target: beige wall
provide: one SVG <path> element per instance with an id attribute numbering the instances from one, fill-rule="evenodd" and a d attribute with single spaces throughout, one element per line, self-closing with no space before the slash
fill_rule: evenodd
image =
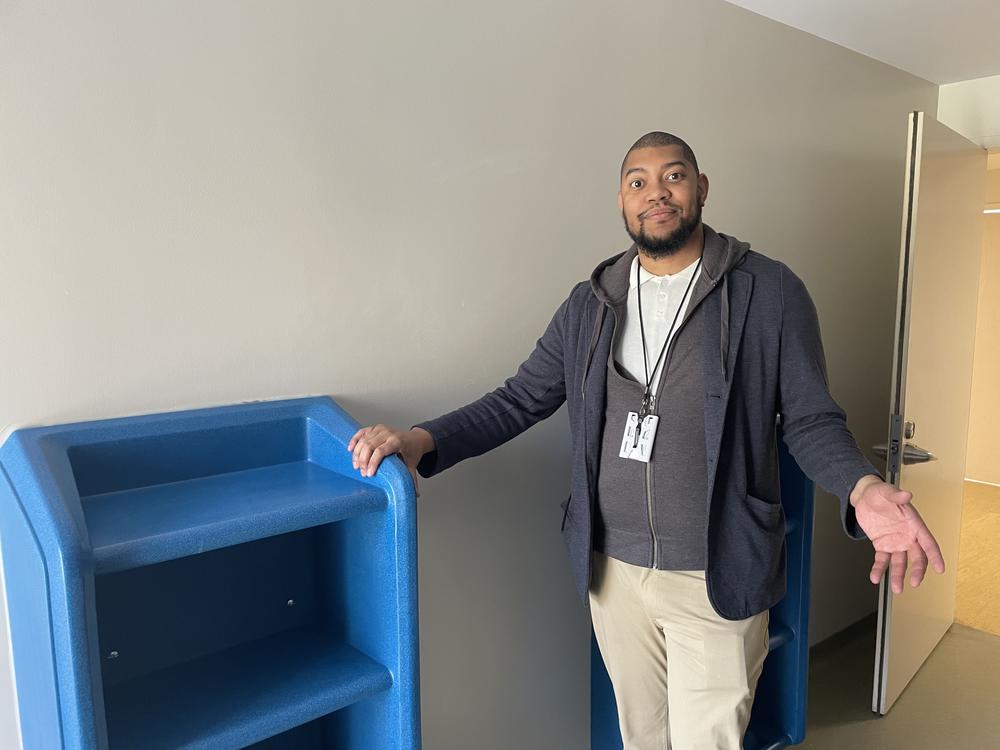
<path id="1" fill-rule="evenodd" d="M 966 474 L 969 479 L 1000 484 L 1000 379 L 1000 214 L 986 214 L 984 218 L 984 240 L 980 279 L 975 352 Z M 1000 208 L 1000 167 L 988 171 L 986 204 Z"/>
<path id="2" fill-rule="evenodd" d="M 0 332 L 6 366 L 0 369 L 0 427 L 88 419 L 296 394 L 331 393 L 359 418 L 407 425 L 478 396 L 514 370 L 574 282 L 587 276 L 595 263 L 628 245 L 614 204 L 618 164 L 627 145 L 647 129 L 671 129 L 689 138 L 713 182 L 706 220 L 791 264 L 811 288 L 821 315 L 832 384 L 863 446 L 884 441 L 907 110 L 936 111 L 936 88 L 923 80 L 719 1 L 412 3 L 119 2 L 96 4 L 8 3 L 0 33 L 0 129 L 3 135 Z M 422 485 L 420 528 L 422 699 L 425 746 L 436 750 L 587 746 L 589 620 L 574 595 L 558 531 L 560 502 L 568 485 L 565 417 L 561 414 L 507 446 Z M 833 500 L 821 495 L 817 511 L 812 639 L 825 637 L 873 610 L 869 550 L 842 537 Z M 11 745 L 13 711 L 8 688 L 0 681 L 0 747 Z"/>
<path id="3" fill-rule="evenodd" d="M 986 188 L 986 197 L 985 202 L 991 207 L 996 206 L 1000 206 L 1000 149 L 992 149 L 988 155 L 988 165 Z"/>

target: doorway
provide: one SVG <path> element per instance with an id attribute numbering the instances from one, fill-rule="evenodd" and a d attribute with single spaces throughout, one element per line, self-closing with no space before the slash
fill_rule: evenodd
<path id="1" fill-rule="evenodd" d="M 810 665 L 808 725 L 804 750 L 831 750 L 844 747 L 935 749 L 943 747 L 993 747 L 1000 732 L 1000 717 L 994 707 L 1000 689 L 1000 602 L 1000 422 L 1000 278 L 1000 149 L 993 150 L 987 160 L 987 187 L 979 288 L 968 291 L 978 298 L 973 378 L 955 598 L 954 623 L 885 717 L 876 716 L 860 695 L 871 679 L 871 657 L 875 647 L 875 616 L 869 617 L 813 648 Z M 917 498 L 918 508 L 927 502 Z"/>
<path id="2" fill-rule="evenodd" d="M 989 153 L 987 164 L 987 186 L 984 213 L 984 236 L 978 302 L 976 338 L 969 426 L 968 446 L 956 594 L 955 621 L 972 628 L 1000 636 L 1000 546 L 996 543 L 1000 536 L 1000 241 L 1000 148 Z"/>

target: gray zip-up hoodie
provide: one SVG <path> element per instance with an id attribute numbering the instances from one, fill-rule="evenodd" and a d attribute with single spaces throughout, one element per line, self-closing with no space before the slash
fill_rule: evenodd
<path id="1" fill-rule="evenodd" d="M 611 358 L 608 362 L 605 416 L 595 512 L 594 549 L 631 564 L 667 570 L 705 570 L 707 464 L 703 399 L 704 370 L 702 359 L 702 337 L 705 312 L 701 303 L 712 288 L 712 279 L 725 278 L 725 272 L 739 263 L 749 250 L 749 244 L 724 240 L 714 231 L 706 234 L 701 270 L 691 291 L 689 303 L 666 354 L 652 412 L 660 418 L 651 459 L 648 464 L 620 457 L 619 452 L 628 412 L 639 410 L 645 386 L 622 374 Z M 615 319 L 616 338 L 621 335 L 636 252 L 635 247 L 612 262 L 601 263 L 591 277 L 594 294 L 605 303 Z M 650 352 L 650 367 L 659 352 Z M 719 335 L 725 348 L 727 335 Z"/>
<path id="2" fill-rule="evenodd" d="M 842 524 L 850 537 L 863 538 L 848 498 L 858 479 L 867 474 L 878 474 L 860 451 L 847 427 L 846 416 L 829 394 L 816 310 L 803 284 L 785 265 L 751 250 L 737 250 L 738 241 L 705 227 L 706 246 L 724 246 L 726 256 L 739 251 L 743 257 L 705 269 L 702 328 L 703 405 L 707 472 L 705 549 L 707 593 L 717 613 L 730 620 L 744 619 L 775 605 L 785 593 L 784 517 L 778 483 L 776 424 L 780 414 L 784 440 L 797 463 L 809 477 L 840 499 Z M 500 387 L 462 408 L 420 425 L 435 438 L 436 450 L 424 456 L 417 469 L 425 478 L 501 445 L 567 404 L 571 436 L 571 494 L 564 504 L 563 534 L 578 592 L 586 603 L 590 579 L 595 507 L 604 423 L 608 360 L 615 328 L 607 299 L 600 298 L 589 280 L 575 286 L 520 369 Z"/>

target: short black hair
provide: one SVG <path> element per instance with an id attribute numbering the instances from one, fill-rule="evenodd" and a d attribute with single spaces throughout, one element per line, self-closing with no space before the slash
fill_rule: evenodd
<path id="1" fill-rule="evenodd" d="M 691 163 L 696 173 L 700 173 L 696 156 L 687 142 L 675 135 L 660 131 L 652 131 L 642 136 L 630 147 L 623 160 L 621 170 L 622 175 L 628 157 L 634 150 L 642 148 L 671 146 L 676 145 L 681 147 L 684 159 Z"/>

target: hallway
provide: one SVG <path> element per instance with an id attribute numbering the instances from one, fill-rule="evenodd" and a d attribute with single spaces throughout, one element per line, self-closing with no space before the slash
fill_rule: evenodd
<path id="1" fill-rule="evenodd" d="M 806 741 L 797 747 L 813 750 L 840 750 L 848 746 L 867 750 L 984 750 L 995 747 L 1000 733 L 1000 714 L 997 710 L 997 697 L 1000 693 L 1000 637 L 958 624 L 953 625 L 887 716 L 879 717 L 871 712 L 871 687 L 874 658 L 875 620 L 873 616 L 813 649 L 810 670 L 809 722 Z"/>

